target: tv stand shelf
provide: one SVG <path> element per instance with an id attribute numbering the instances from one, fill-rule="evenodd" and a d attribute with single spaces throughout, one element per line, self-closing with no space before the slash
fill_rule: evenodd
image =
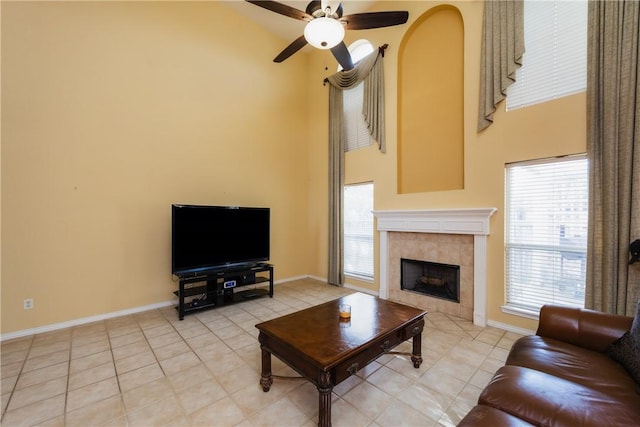
<path id="1" fill-rule="evenodd" d="M 186 314 L 265 296 L 273 297 L 273 264 L 258 264 L 252 267 L 240 268 L 232 268 L 188 276 L 179 276 L 179 289 L 173 293 L 178 297 L 178 303 L 176 307 L 181 321 Z M 253 287 L 238 291 L 238 288 L 261 284 L 268 283 L 268 287 Z M 257 273 L 265 273 L 260 275 Z"/>

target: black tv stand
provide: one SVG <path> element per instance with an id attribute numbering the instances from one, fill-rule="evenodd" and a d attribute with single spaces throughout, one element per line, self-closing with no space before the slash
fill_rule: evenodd
<path id="1" fill-rule="evenodd" d="M 260 263 L 251 266 L 237 267 L 199 273 L 188 276 L 179 276 L 179 289 L 173 293 L 178 297 L 178 303 L 176 307 L 181 321 L 186 314 L 265 296 L 273 297 L 273 264 Z M 268 283 L 268 287 L 253 287 L 239 291 L 238 288 L 261 284 Z"/>

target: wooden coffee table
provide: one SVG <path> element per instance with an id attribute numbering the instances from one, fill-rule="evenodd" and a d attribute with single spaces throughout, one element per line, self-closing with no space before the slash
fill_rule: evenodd
<path id="1" fill-rule="evenodd" d="M 319 427 L 331 426 L 331 394 L 333 387 L 410 337 L 413 345 L 411 357 L 414 367 L 418 368 L 422 362 L 421 351 L 421 337 L 426 311 L 359 293 L 350 295 L 271 320 L 256 325 L 262 352 L 262 368 L 260 384 L 265 392 L 269 391 L 273 381 L 271 369 L 271 353 L 276 356 L 303 376 L 316 385 L 319 392 Z M 352 306 L 350 322 L 340 321 L 338 307 L 342 302 Z"/>

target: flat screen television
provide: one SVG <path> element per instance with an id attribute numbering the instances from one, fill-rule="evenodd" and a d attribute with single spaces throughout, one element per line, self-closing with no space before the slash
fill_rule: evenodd
<path id="1" fill-rule="evenodd" d="M 243 267 L 269 260 L 270 256 L 270 208 L 187 205 L 172 204 L 172 274 L 179 276 L 192 275 L 233 267 Z"/>

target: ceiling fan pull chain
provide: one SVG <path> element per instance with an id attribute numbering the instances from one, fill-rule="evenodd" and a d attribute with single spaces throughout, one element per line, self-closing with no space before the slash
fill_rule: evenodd
<path id="1" fill-rule="evenodd" d="M 323 16 L 330 17 L 336 12 L 338 7 L 340 4 L 340 2 L 326 0 L 322 0 L 321 3 L 321 9 L 325 15 Z"/>

